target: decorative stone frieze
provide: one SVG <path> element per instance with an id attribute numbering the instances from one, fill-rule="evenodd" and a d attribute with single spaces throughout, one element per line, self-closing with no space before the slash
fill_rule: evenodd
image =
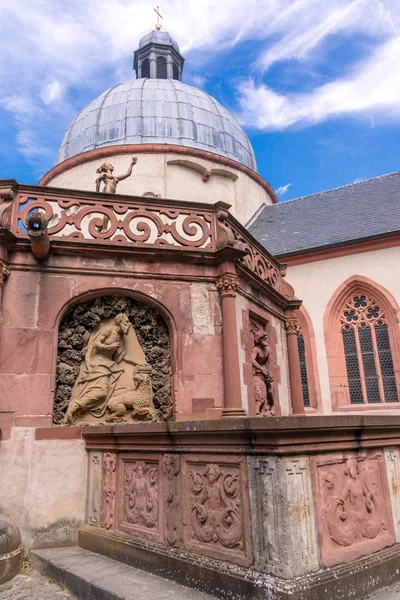
<path id="1" fill-rule="evenodd" d="M 203 456 L 205 457 L 185 458 L 184 470 L 185 500 L 185 514 L 184 521 L 186 525 L 185 538 L 185 547 L 196 552 L 218 558 L 225 559 L 245 565 L 251 562 L 251 549 L 249 535 L 249 530 L 247 488 L 247 471 L 244 459 L 240 460 L 223 457 Z"/>
<path id="2" fill-rule="evenodd" d="M 359 454 L 355 452 L 326 454 L 312 458 L 314 496 L 316 507 L 316 520 L 318 529 L 321 559 L 325 566 L 331 566 L 366 555 L 393 544 L 395 540 L 385 467 L 382 453 L 378 450 L 366 450 Z"/>
<path id="3" fill-rule="evenodd" d="M 103 456 L 103 468 L 102 491 L 102 508 L 101 523 L 104 528 L 109 529 L 115 526 L 116 487 L 116 476 L 117 458 L 115 453 L 105 453 Z"/>
<path id="4" fill-rule="evenodd" d="M 220 292 L 222 297 L 229 296 L 236 296 L 236 290 L 240 283 L 239 279 L 235 275 L 229 274 L 225 274 L 219 278 L 216 282 L 216 287 Z"/>
<path id="5" fill-rule="evenodd" d="M 309 461 L 306 456 L 286 457 L 268 456 L 270 457 L 249 457 L 249 478 L 250 504 L 252 519 L 253 544 L 256 570 L 286 578 L 299 576 L 318 569 L 318 560 Z"/>
<path id="6" fill-rule="evenodd" d="M 120 525 L 121 529 L 147 537 L 159 539 L 163 539 L 160 503 L 163 499 L 160 495 L 162 491 L 160 483 L 160 459 L 140 455 L 136 457 L 131 456 L 124 458 L 121 479 L 121 487 L 119 496 Z"/>

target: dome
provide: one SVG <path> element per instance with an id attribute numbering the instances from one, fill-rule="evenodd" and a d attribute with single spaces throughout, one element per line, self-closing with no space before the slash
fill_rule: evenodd
<path id="1" fill-rule="evenodd" d="M 139 49 L 151 43 L 154 44 L 169 45 L 173 47 L 177 52 L 180 52 L 179 46 L 176 41 L 172 38 L 168 32 L 154 30 L 149 33 L 141 38 L 139 42 Z"/>
<path id="2" fill-rule="evenodd" d="M 71 157 L 98 148 L 128 144 L 172 144 L 206 150 L 234 160 L 256 171 L 256 160 L 250 141 L 235 117 L 208 94 L 203 91 L 174 79 L 137 79 L 110 88 L 89 104 L 77 115 L 68 128 L 57 156 L 56 165 Z M 160 31 L 151 33 L 159 35 Z"/>

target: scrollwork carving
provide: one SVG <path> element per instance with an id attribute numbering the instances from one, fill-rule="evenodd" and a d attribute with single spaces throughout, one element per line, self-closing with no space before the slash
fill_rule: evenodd
<path id="1" fill-rule="evenodd" d="M 152 530 L 156 529 L 158 525 L 158 491 L 159 485 L 158 481 L 159 477 L 157 465 L 143 461 L 125 462 L 124 483 L 124 498 L 123 505 L 124 521 L 130 524 L 147 529 Z"/>
<path id="2" fill-rule="evenodd" d="M 243 518 L 241 510 L 239 472 L 236 468 L 230 469 L 211 462 L 203 467 L 191 468 L 190 473 L 190 489 L 192 537 L 200 542 L 208 544 L 221 545 L 226 548 L 243 550 Z"/>
<path id="3" fill-rule="evenodd" d="M 224 210 L 218 210 L 216 214 L 217 222 L 217 237 L 216 246 L 218 250 L 220 250 L 228 246 L 233 247 L 235 242 L 235 236 L 227 221 L 229 216 L 228 212 Z"/>

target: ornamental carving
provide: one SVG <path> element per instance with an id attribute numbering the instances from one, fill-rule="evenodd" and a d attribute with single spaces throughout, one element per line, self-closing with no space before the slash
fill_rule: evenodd
<path id="1" fill-rule="evenodd" d="M 317 520 L 320 530 L 324 561 L 327 566 L 350 559 L 372 552 L 388 545 L 393 538 L 393 526 L 390 510 L 386 477 L 381 454 L 372 452 L 360 456 L 354 453 L 346 455 L 339 455 L 337 461 L 333 455 L 314 460 L 321 463 L 317 466 L 314 480 L 317 486 L 317 513 Z"/>
<path id="2" fill-rule="evenodd" d="M 172 418 L 170 337 L 167 325 L 157 310 L 131 298 L 114 296 L 102 296 L 74 306 L 64 317 L 59 328 L 54 417 L 55 423 L 60 423 L 65 419 L 73 424 L 80 423 L 132 422 L 159 420 L 167 421 Z M 116 315 L 125 315 L 120 323 L 115 322 Z M 108 347 L 114 339 L 115 348 Z"/>
<path id="3" fill-rule="evenodd" d="M 106 244 L 151 247 L 181 248 L 209 250 L 215 249 L 215 238 L 212 213 L 204 209 L 194 209 L 153 203 L 149 205 L 143 200 L 134 199 L 129 202 L 104 200 L 72 197 L 68 198 L 56 196 L 35 194 L 34 197 L 19 195 L 18 199 L 16 219 L 16 223 L 24 223 L 31 211 L 40 211 L 49 224 L 48 233 L 52 240 L 56 238 L 102 242 Z M 26 232 L 17 225 L 15 231 L 20 235 Z"/>
<path id="4" fill-rule="evenodd" d="M 280 291 L 282 278 L 278 267 L 261 252 L 250 240 L 237 230 L 233 228 L 233 232 L 235 237 L 235 247 L 247 253 L 240 261 L 250 270 L 276 290 Z"/>
<path id="5" fill-rule="evenodd" d="M 0 259 L 0 286 L 3 286 L 10 273 L 10 270 L 6 262 Z"/>
<path id="6" fill-rule="evenodd" d="M 300 330 L 299 327 L 299 322 L 295 319 L 290 319 L 285 322 L 285 327 L 288 334 L 293 333 L 294 333 L 298 334 Z"/>
<path id="7" fill-rule="evenodd" d="M 11 213 L 12 203 L 6 203 L 8 204 L 0 205 L 0 228 L 2 228 L 10 230 L 11 228 Z"/>
<path id="8" fill-rule="evenodd" d="M 229 213 L 224 210 L 218 210 L 216 214 L 217 222 L 217 237 L 216 246 L 218 250 L 220 250 L 228 246 L 233 247 L 235 242 L 235 236 L 232 229 L 230 228 L 228 223 Z"/>
<path id="9" fill-rule="evenodd" d="M 222 466 L 212 463 L 204 466 L 198 466 L 190 468 L 190 481 L 191 531 L 192 539 L 202 543 L 221 546 L 226 548 L 243 550 L 243 518 L 240 492 L 239 469 Z"/>
<path id="10" fill-rule="evenodd" d="M 165 532 L 167 543 L 174 547 L 180 547 L 182 544 L 182 528 L 181 485 L 179 476 L 180 472 L 180 456 L 175 454 L 166 454 L 163 458 L 163 469 L 165 485 Z"/>
<path id="11" fill-rule="evenodd" d="M 109 530 L 114 525 L 115 508 L 116 484 L 116 455 L 112 453 L 105 453 L 103 457 L 103 475 L 102 498 L 102 526 Z"/>
<path id="12" fill-rule="evenodd" d="M 88 346 L 72 391 L 64 422 L 70 424 L 79 421 L 94 423 L 104 420 L 109 422 L 151 420 L 156 420 L 156 412 L 153 404 L 151 378 L 151 368 L 147 361 L 128 317 L 125 313 L 119 313 L 112 319 L 100 322 L 89 338 Z"/>
<path id="13" fill-rule="evenodd" d="M 229 274 L 220 277 L 216 282 L 216 287 L 220 292 L 222 296 L 236 296 L 236 290 L 239 285 L 240 281 L 236 276 Z"/>
<path id="14" fill-rule="evenodd" d="M 273 377 L 270 368 L 271 353 L 268 338 L 268 333 L 260 325 L 253 322 L 251 329 L 254 340 L 251 356 L 252 361 L 253 383 L 253 390 L 257 416 L 274 416 L 274 408 Z"/>
<path id="15" fill-rule="evenodd" d="M 155 530 L 158 526 L 158 492 L 159 484 L 158 463 L 149 462 L 139 461 L 125 462 L 124 473 L 123 519 L 125 523 L 149 530 Z"/>
<path id="16" fill-rule="evenodd" d="M 360 327 L 368 327 L 382 325 L 387 325 L 385 314 L 381 306 L 373 299 L 367 295 L 362 293 L 359 293 L 352 296 L 345 305 L 340 317 L 341 329 L 343 330 L 356 329 Z"/>

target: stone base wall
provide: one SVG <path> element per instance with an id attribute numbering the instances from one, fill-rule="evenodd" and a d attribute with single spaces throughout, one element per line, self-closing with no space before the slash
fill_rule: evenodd
<path id="1" fill-rule="evenodd" d="M 197 563 L 233 578 L 236 568 L 256 581 L 257 573 L 268 589 L 276 578 L 276 590 L 298 586 L 298 578 L 305 579 L 301 585 L 315 587 L 317 580 L 324 580 L 329 588 L 341 569 L 349 567 L 342 579 L 353 589 L 355 572 L 365 572 L 365 582 L 369 579 L 367 560 L 374 552 L 377 560 L 393 562 L 398 568 L 400 549 L 396 545 L 399 475 L 400 423 L 380 416 L 362 420 L 356 417 L 286 417 L 273 419 L 243 419 L 175 424 L 157 424 L 137 427 L 121 426 L 83 429 L 88 448 L 89 468 L 86 525 L 81 532 L 82 543 L 99 551 L 114 547 L 113 541 L 131 548 L 128 553 L 143 555 L 142 545 L 159 558 L 148 557 L 149 564 L 155 564 L 165 556 Z"/>
<path id="2" fill-rule="evenodd" d="M 10 438 L 1 442 L 0 463 L 0 480 L 1 484 L 0 505 L 0 513 L 13 518 L 21 533 L 22 544 L 26 553 L 32 548 L 77 544 L 78 527 L 83 523 L 85 515 L 86 481 L 87 477 L 86 454 L 83 439 L 58 440 L 52 439 L 42 440 L 36 439 L 36 429 L 19 427 L 12 429 Z"/>

